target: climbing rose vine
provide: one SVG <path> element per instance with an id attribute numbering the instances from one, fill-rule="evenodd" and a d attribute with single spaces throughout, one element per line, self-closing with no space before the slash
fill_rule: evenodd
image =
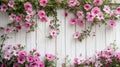
<path id="1" fill-rule="evenodd" d="M 110 27 L 114 27 L 118 24 L 117 23 L 115 20 L 119 18 L 120 14 L 120 4 L 115 4 L 111 3 L 111 0 L 0 0 L 0 11 L 5 12 L 9 15 L 9 19 L 10 21 L 7 25 L 7 27 L 0 27 L 0 30 L 4 30 L 5 32 L 3 36 L 7 35 L 8 34 L 13 31 L 18 32 L 23 29 L 27 30 L 27 32 L 30 32 L 35 30 L 37 26 L 37 22 L 34 19 L 38 18 L 41 22 L 48 22 L 50 30 L 48 38 L 53 38 L 57 36 L 60 32 L 59 28 L 60 24 L 59 22 L 58 24 L 57 13 L 57 9 L 61 8 L 64 9 L 65 9 L 65 17 L 69 16 L 68 13 L 69 12 L 73 13 L 75 17 L 70 19 L 71 20 L 67 23 L 70 23 L 70 25 L 77 25 L 81 27 L 83 27 L 87 24 L 89 24 L 89 27 L 85 28 L 86 29 L 81 32 L 75 31 L 77 32 L 73 33 L 75 39 L 79 39 L 77 40 L 81 41 L 85 38 L 89 36 L 90 36 L 91 31 L 93 26 L 98 24 L 106 24 L 110 26 Z M 52 16 L 54 18 L 49 21 L 48 18 L 48 17 Z"/>

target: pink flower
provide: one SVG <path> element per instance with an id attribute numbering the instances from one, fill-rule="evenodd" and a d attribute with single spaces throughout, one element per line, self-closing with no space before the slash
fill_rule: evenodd
<path id="1" fill-rule="evenodd" d="M 40 0 L 39 3 L 40 1 L 40 6 L 46 7 L 44 6 L 46 6 L 48 1 L 46 0 Z"/>
<path id="2" fill-rule="evenodd" d="M 24 5 L 25 10 L 32 9 L 32 4 L 30 2 L 26 2 Z"/>
<path id="3" fill-rule="evenodd" d="M 6 64 L 2 64 L 1 67 L 7 67 L 7 65 Z"/>
<path id="4" fill-rule="evenodd" d="M 44 16 L 39 19 L 43 22 L 48 22 L 48 20 L 46 16 Z"/>
<path id="5" fill-rule="evenodd" d="M 12 29 L 8 27 L 6 28 L 5 29 L 5 34 L 7 34 L 13 31 L 12 30 Z"/>
<path id="6" fill-rule="evenodd" d="M 91 11 L 92 14 L 96 16 L 97 15 L 101 13 L 101 12 L 100 8 L 96 7 L 94 7 Z"/>
<path id="7" fill-rule="evenodd" d="M 80 35 L 80 33 L 79 32 L 75 32 L 73 36 L 75 39 L 78 39 Z"/>
<path id="8" fill-rule="evenodd" d="M 64 15 L 65 15 L 66 18 L 68 15 L 68 13 L 66 11 Z"/>
<path id="9" fill-rule="evenodd" d="M 78 25 L 81 26 L 85 26 L 85 22 L 82 20 L 78 19 L 77 22 Z"/>
<path id="10" fill-rule="evenodd" d="M 103 9 L 103 11 L 109 14 L 111 10 L 110 7 L 105 5 Z"/>
<path id="11" fill-rule="evenodd" d="M 75 18 L 71 18 L 70 20 L 70 24 L 72 24 L 72 25 L 76 23 L 77 21 L 77 19 Z"/>
<path id="12" fill-rule="evenodd" d="M 91 9 L 91 5 L 89 4 L 85 4 L 84 7 L 85 10 L 87 11 Z"/>
<path id="13" fill-rule="evenodd" d="M 78 58 L 74 58 L 74 63 L 77 64 L 78 64 L 79 60 Z"/>
<path id="14" fill-rule="evenodd" d="M 112 19 L 109 23 L 110 28 L 111 27 L 115 27 L 116 26 L 116 22 L 113 20 Z"/>
<path id="15" fill-rule="evenodd" d="M 12 14 L 9 16 L 10 20 L 13 20 L 11 21 L 15 20 L 16 16 L 15 14 Z"/>
<path id="16" fill-rule="evenodd" d="M 33 59 L 34 63 L 38 64 L 40 60 L 39 58 L 35 57 Z"/>
<path id="17" fill-rule="evenodd" d="M 43 62 L 40 61 L 38 64 L 38 67 L 45 67 Z"/>
<path id="18" fill-rule="evenodd" d="M 35 58 L 31 55 L 28 55 L 30 56 L 26 56 L 28 57 L 26 58 L 28 62 L 33 62 L 33 58 Z"/>
<path id="19" fill-rule="evenodd" d="M 31 9 L 29 9 L 25 12 L 29 15 L 32 15 L 33 14 L 33 10 Z"/>
<path id="20" fill-rule="evenodd" d="M 39 18 L 46 16 L 46 14 L 44 10 L 40 10 L 39 12 L 38 10 L 38 14 Z"/>
<path id="21" fill-rule="evenodd" d="M 56 37 L 57 35 L 57 30 L 56 29 L 52 29 L 50 30 L 50 34 L 52 37 Z"/>
<path id="22" fill-rule="evenodd" d="M 23 64 L 25 61 L 25 57 L 23 56 L 18 56 L 17 58 L 17 62 L 21 64 Z"/>
<path id="23" fill-rule="evenodd" d="M 8 6 L 13 8 L 14 6 L 14 0 L 10 0 L 8 4 Z"/>
<path id="24" fill-rule="evenodd" d="M 103 3 L 103 1 L 101 0 L 94 0 L 93 3 L 93 4 L 98 5 L 102 5 Z"/>
<path id="25" fill-rule="evenodd" d="M 97 17 L 99 20 L 103 20 L 104 18 L 102 13 L 101 13 L 97 15 Z"/>
<path id="26" fill-rule="evenodd" d="M 71 7 L 79 6 L 81 4 L 76 0 L 70 0 L 72 1 L 68 2 L 68 6 Z"/>
<path id="27" fill-rule="evenodd" d="M 8 51 L 12 49 L 13 48 L 12 45 L 8 45 L 5 50 Z"/>
<path id="28" fill-rule="evenodd" d="M 19 67 L 21 66 L 17 63 L 15 63 L 14 62 L 13 67 Z"/>
<path id="29" fill-rule="evenodd" d="M 6 12 L 8 9 L 7 5 L 4 4 L 0 6 L 1 10 L 1 11 Z"/>
<path id="30" fill-rule="evenodd" d="M 54 55 L 50 54 L 45 54 L 46 59 L 50 61 L 51 61 L 55 59 Z"/>
<path id="31" fill-rule="evenodd" d="M 4 57 L 5 59 L 10 60 L 12 56 L 11 55 L 9 52 L 5 52 Z"/>
<path id="32" fill-rule="evenodd" d="M 92 22 L 94 21 L 95 15 L 91 14 L 92 13 L 87 13 L 87 16 L 86 17 L 87 21 Z"/>
<path id="33" fill-rule="evenodd" d="M 29 29 L 30 28 L 32 24 L 29 22 L 25 22 L 24 25 L 25 29 Z"/>
<path id="34" fill-rule="evenodd" d="M 27 56 L 27 52 L 25 51 L 20 51 L 19 54 L 19 56 L 23 56 L 23 57 Z"/>
<path id="35" fill-rule="evenodd" d="M 17 27 L 16 25 L 16 30 L 21 30 L 22 28 L 19 24 Z"/>
<path id="36" fill-rule="evenodd" d="M 84 15 L 82 11 L 77 11 L 77 14 L 78 18 L 82 19 Z"/>
<path id="37" fill-rule="evenodd" d="M 25 21 L 30 21 L 31 20 L 31 16 L 29 15 L 27 15 L 25 19 L 27 20 Z"/>
<path id="38" fill-rule="evenodd" d="M 15 20 L 16 20 L 17 23 L 22 21 L 22 18 L 19 16 L 17 16 Z"/>
<path id="39" fill-rule="evenodd" d="M 120 5 L 119 7 L 117 7 L 116 11 L 115 9 L 115 14 L 120 15 Z"/>

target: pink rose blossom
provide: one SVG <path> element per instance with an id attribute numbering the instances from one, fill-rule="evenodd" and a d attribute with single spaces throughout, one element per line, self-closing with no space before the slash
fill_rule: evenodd
<path id="1" fill-rule="evenodd" d="M 16 20 L 17 23 L 22 21 L 22 18 L 19 16 L 17 16 L 15 20 Z"/>
<path id="2" fill-rule="evenodd" d="M 113 20 L 112 19 L 109 23 L 110 28 L 111 27 L 115 27 L 116 26 L 116 22 Z"/>
<path id="3" fill-rule="evenodd" d="M 0 6 L 1 10 L 1 11 L 6 12 L 8 9 L 7 5 L 4 4 Z"/>
<path id="4" fill-rule="evenodd" d="M 117 7 L 116 11 L 115 9 L 115 14 L 120 15 L 120 5 L 119 7 Z"/>
<path id="5" fill-rule="evenodd" d="M 86 17 L 87 21 L 92 22 L 94 21 L 95 15 L 91 14 L 92 13 L 87 13 L 87 16 Z"/>
<path id="6" fill-rule="evenodd" d="M 25 61 L 25 57 L 23 56 L 18 56 L 17 59 L 18 63 L 23 64 Z"/>
<path id="7" fill-rule="evenodd" d="M 31 16 L 29 15 L 27 15 L 25 19 L 27 20 L 25 21 L 30 21 L 31 20 Z"/>
<path id="8" fill-rule="evenodd" d="M 89 4 L 85 4 L 84 7 L 85 10 L 87 11 L 91 9 L 91 5 Z"/>
<path id="9" fill-rule="evenodd" d="M 68 6 L 71 7 L 79 6 L 81 4 L 76 0 L 70 0 L 72 1 L 68 2 Z"/>
<path id="10" fill-rule="evenodd" d="M 32 4 L 30 2 L 26 2 L 24 5 L 25 10 L 32 9 Z"/>
<path id="11" fill-rule="evenodd" d="M 40 10 L 39 12 L 38 10 L 38 14 L 39 18 L 46 16 L 46 14 L 44 10 Z"/>
<path id="12" fill-rule="evenodd" d="M 15 14 L 12 14 L 9 16 L 10 20 L 13 20 L 11 21 L 15 20 L 16 16 Z"/>
<path id="13" fill-rule="evenodd" d="M 77 11 L 77 14 L 78 18 L 82 19 L 84 15 L 82 11 Z"/>
<path id="14" fill-rule="evenodd" d="M 12 56 L 11 55 L 9 52 L 5 52 L 4 57 L 5 59 L 10 60 Z"/>
<path id="15" fill-rule="evenodd" d="M 51 61 L 55 59 L 55 56 L 51 54 L 45 54 L 46 59 L 50 61 Z"/>
<path id="16" fill-rule="evenodd" d="M 14 4 L 14 0 L 10 0 L 8 4 L 8 6 L 13 8 L 15 3 Z"/>
<path id="17" fill-rule="evenodd" d="M 20 64 L 16 63 L 15 64 L 14 62 L 13 67 L 20 67 Z"/>
<path id="18" fill-rule="evenodd" d="M 109 14 L 111 10 L 110 7 L 105 5 L 103 9 L 103 11 Z"/>
<path id="19" fill-rule="evenodd" d="M 94 7 L 91 11 L 92 14 L 96 16 L 97 15 L 101 13 L 101 12 L 100 8 L 96 7 Z"/>
<path id="20" fill-rule="evenodd" d="M 39 1 L 40 5 L 41 6 L 45 7 L 47 4 L 48 0 L 41 0 Z"/>
<path id="21" fill-rule="evenodd" d="M 79 32 L 75 32 L 73 36 L 75 39 L 78 39 L 80 35 L 80 33 Z"/>
<path id="22" fill-rule="evenodd" d="M 82 20 L 78 19 L 77 22 L 78 25 L 81 26 L 85 26 L 85 22 Z"/>
<path id="23" fill-rule="evenodd" d="M 52 37 L 56 37 L 57 35 L 57 30 L 56 29 L 52 29 L 50 30 L 50 34 Z"/>
<path id="24" fill-rule="evenodd" d="M 93 4 L 98 5 L 102 5 L 103 3 L 103 1 L 101 0 L 94 0 L 93 3 Z"/>
<path id="25" fill-rule="evenodd" d="M 6 27 L 8 28 L 5 28 L 5 34 L 7 34 L 13 31 L 12 30 L 10 27 Z"/>
<path id="26" fill-rule="evenodd" d="M 24 28 L 27 29 L 29 29 L 30 28 L 32 24 L 29 22 L 25 22 L 24 24 Z"/>
<path id="27" fill-rule="evenodd" d="M 70 24 L 73 24 L 71 25 L 76 24 L 77 20 L 76 18 L 71 18 L 70 20 Z"/>

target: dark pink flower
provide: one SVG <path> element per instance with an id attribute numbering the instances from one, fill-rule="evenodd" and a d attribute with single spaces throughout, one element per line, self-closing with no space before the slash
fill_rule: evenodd
<path id="1" fill-rule="evenodd" d="M 87 16 L 86 17 L 87 21 L 92 22 L 94 21 L 95 15 L 91 14 L 92 13 L 87 13 Z"/>
<path id="2" fill-rule="evenodd" d="M 116 11 L 115 9 L 115 14 L 120 15 L 120 5 L 119 7 L 117 7 Z"/>
<path id="3" fill-rule="evenodd" d="M 24 24 L 24 28 L 27 29 L 29 29 L 30 28 L 32 24 L 29 22 L 25 22 Z"/>
<path id="4" fill-rule="evenodd" d="M 38 14 L 39 18 L 46 16 L 46 14 L 44 10 L 40 10 L 39 12 L 38 10 Z"/>
<path id="5" fill-rule="evenodd" d="M 72 25 L 77 23 L 77 19 L 75 18 L 71 18 L 70 20 L 70 24 L 72 24 Z"/>
<path id="6" fill-rule="evenodd" d="M 13 67 L 20 67 L 20 64 L 16 63 L 15 64 L 14 62 Z"/>
<path id="7" fill-rule="evenodd" d="M 8 9 L 7 5 L 4 4 L 0 6 L 1 11 L 6 12 Z"/>
<path id="8" fill-rule="evenodd" d="M 41 6 L 45 7 L 47 4 L 48 0 L 41 0 L 39 1 L 40 5 Z"/>
<path id="9" fill-rule="evenodd" d="M 48 22 L 48 20 L 46 16 L 44 16 L 39 19 L 43 22 Z"/>
<path id="10" fill-rule="evenodd" d="M 103 3 L 103 1 L 101 0 L 94 0 L 93 3 L 93 4 L 98 5 L 102 5 Z"/>
<path id="11" fill-rule="evenodd" d="M 70 0 L 72 1 L 68 2 L 68 6 L 71 7 L 79 6 L 81 4 L 76 0 Z"/>
<path id="12" fill-rule="evenodd" d="M 7 67 L 7 65 L 6 64 L 2 64 L 1 67 Z"/>
<path id="13" fill-rule="evenodd" d="M 25 51 L 20 51 L 19 54 L 19 56 L 23 56 L 23 57 L 27 56 L 27 52 Z"/>
<path id="14" fill-rule="evenodd" d="M 13 31 L 12 30 L 10 27 L 6 27 L 8 28 L 5 28 L 5 34 L 7 34 Z"/>
<path id="15" fill-rule="evenodd" d="M 19 24 L 17 27 L 16 25 L 16 30 L 21 30 L 22 28 Z"/>
<path id="16" fill-rule="evenodd" d="M 26 2 L 24 5 L 25 10 L 32 9 L 32 4 L 30 2 Z"/>
<path id="17" fill-rule="evenodd" d="M 81 11 L 77 11 L 77 15 L 79 19 L 82 19 L 84 16 L 83 12 Z"/>
<path id="18" fill-rule="evenodd" d="M 23 56 L 18 56 L 17 58 L 17 62 L 21 64 L 23 64 L 25 61 L 25 57 Z"/>
<path id="19" fill-rule="evenodd" d="M 38 64 L 38 67 L 45 67 L 44 63 L 40 61 Z"/>
<path id="20" fill-rule="evenodd" d="M 28 62 L 33 62 L 33 58 L 35 58 L 31 55 L 28 55 L 30 56 L 26 56 L 28 57 L 26 58 Z"/>
<path id="21" fill-rule="evenodd" d="M 94 7 L 91 11 L 92 14 L 96 16 L 97 15 L 101 13 L 101 11 L 99 7 Z"/>
<path id="22" fill-rule="evenodd" d="M 17 23 L 22 21 L 22 18 L 19 16 L 17 16 L 15 20 L 16 20 Z"/>
<path id="23" fill-rule="evenodd" d="M 85 10 L 87 11 L 91 9 L 91 5 L 89 4 L 85 4 L 84 7 Z"/>
<path id="24" fill-rule="evenodd" d="M 112 19 L 109 23 L 110 28 L 111 27 L 115 27 L 116 26 L 116 22 L 113 20 Z"/>

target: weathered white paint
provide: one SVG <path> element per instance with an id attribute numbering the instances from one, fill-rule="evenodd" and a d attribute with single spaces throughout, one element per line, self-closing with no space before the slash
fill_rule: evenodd
<path id="1" fill-rule="evenodd" d="M 96 32 L 96 36 L 91 36 L 85 39 L 81 42 L 78 41 L 73 39 L 73 34 L 75 31 L 79 31 L 80 32 L 89 26 L 89 22 L 85 27 L 81 27 L 77 25 L 70 25 L 69 22 L 70 18 L 74 17 L 70 12 L 68 16 L 69 17 L 64 17 L 64 14 L 65 10 L 60 9 L 56 12 L 58 12 L 58 19 L 61 20 L 57 23 L 60 23 L 60 34 L 54 39 L 50 39 L 52 40 L 45 38 L 48 36 L 49 32 L 49 22 L 46 23 L 42 22 L 41 23 L 39 19 L 35 19 L 38 24 L 38 29 L 37 27 L 36 31 L 29 33 L 25 33 L 25 30 L 18 33 L 12 33 L 8 35 L 12 38 L 8 40 L 7 40 L 6 44 L 22 44 L 26 46 L 26 50 L 28 51 L 33 48 L 35 48 L 40 52 L 43 57 L 45 53 L 50 53 L 54 54 L 60 58 L 57 62 L 57 66 L 59 66 L 62 62 L 66 61 L 64 59 L 68 54 L 72 61 L 74 57 L 78 57 L 82 54 L 81 58 L 87 58 L 87 56 L 92 56 L 96 51 L 104 49 L 107 45 L 115 40 L 116 40 L 117 43 L 119 48 L 120 48 L 120 23 L 119 23 L 120 21 L 117 21 L 118 23 L 116 28 L 110 28 L 109 26 L 101 25 L 97 25 L 93 28 L 92 32 Z M 6 13 L 0 12 L 0 26 L 4 26 L 4 28 L 9 21 L 9 19 Z M 0 35 L 1 34 L 4 32 L 0 31 Z M 49 20 L 50 22 L 50 19 L 52 19 L 51 17 Z"/>

